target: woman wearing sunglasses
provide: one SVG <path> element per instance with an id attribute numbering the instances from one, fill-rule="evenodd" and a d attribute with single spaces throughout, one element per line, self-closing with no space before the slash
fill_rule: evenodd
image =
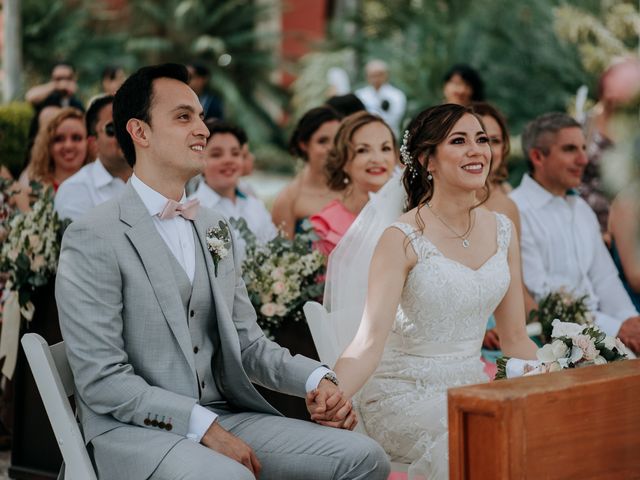
<path id="1" fill-rule="evenodd" d="M 59 188 L 55 198 L 55 207 L 60 217 L 75 220 L 94 207 L 106 201 L 119 195 L 122 191 L 132 171 L 119 147 L 115 135 L 112 113 L 113 96 L 105 95 L 95 99 L 90 105 L 86 114 L 86 128 L 88 132 L 88 152 L 90 156 L 96 158 L 95 162 L 90 163 L 82 168 L 74 175 L 67 179 Z"/>

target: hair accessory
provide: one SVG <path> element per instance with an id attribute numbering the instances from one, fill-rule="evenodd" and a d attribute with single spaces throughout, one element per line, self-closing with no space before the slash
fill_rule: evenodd
<path id="1" fill-rule="evenodd" d="M 403 136 L 403 140 L 402 144 L 400 148 L 401 159 L 403 164 L 410 171 L 412 178 L 416 178 L 417 174 L 417 171 L 410 153 L 409 152 L 408 145 L 410 136 L 408 130 L 405 130 Z"/>

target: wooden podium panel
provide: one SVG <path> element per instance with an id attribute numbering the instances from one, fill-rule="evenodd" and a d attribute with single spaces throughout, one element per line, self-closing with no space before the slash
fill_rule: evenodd
<path id="1" fill-rule="evenodd" d="M 450 479 L 460 480 L 489 479 L 495 480 L 542 479 L 552 480 L 587 479 L 640 479 L 640 359 L 528 377 L 450 389 L 448 394 L 449 449 L 450 453 Z"/>

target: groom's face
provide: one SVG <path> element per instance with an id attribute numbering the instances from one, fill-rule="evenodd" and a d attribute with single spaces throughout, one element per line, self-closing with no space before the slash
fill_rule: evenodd
<path id="1" fill-rule="evenodd" d="M 188 179 L 202 171 L 205 157 L 204 152 L 209 131 L 203 121 L 203 110 L 196 95 L 190 87 L 181 81 L 169 78 L 160 78 L 153 81 L 153 96 L 150 108 L 150 121 L 147 131 L 148 138 L 153 160 L 157 166 L 164 169 L 167 175 L 173 175 Z"/>

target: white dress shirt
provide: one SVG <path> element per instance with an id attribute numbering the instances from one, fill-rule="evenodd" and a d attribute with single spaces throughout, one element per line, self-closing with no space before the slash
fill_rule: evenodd
<path id="1" fill-rule="evenodd" d="M 616 335 L 625 320 L 638 314 L 620 280 L 618 272 L 602 239 L 596 215 L 584 200 L 571 192 L 564 196 L 554 196 L 529 176 L 525 174 L 520 185 L 510 195 L 518 207 L 522 224 L 521 249 L 524 283 L 537 301 L 549 293 L 562 288 L 579 296 L 588 295 L 587 305 L 595 317 L 596 324 L 608 335 Z"/>
<path id="2" fill-rule="evenodd" d="M 138 194 L 149 213 L 159 234 L 184 270 L 192 283 L 195 272 L 195 244 L 191 222 L 179 215 L 171 219 L 160 220 L 159 215 L 167 204 L 168 199 L 148 186 L 133 173 L 130 180 L 132 186 Z M 205 433 L 218 416 L 210 410 L 195 403 L 190 416 L 187 438 L 199 443 Z M 325 367 L 319 367 L 311 373 L 306 382 L 305 387 L 308 392 L 316 388 L 326 373 L 331 371 Z M 187 200 L 184 192 L 180 204 Z"/>
<path id="3" fill-rule="evenodd" d="M 277 235 L 277 230 L 272 221 L 271 216 L 262 202 L 258 199 L 252 196 L 244 194 L 241 190 L 237 190 L 235 202 L 228 198 L 221 196 L 210 187 L 209 187 L 203 179 L 193 194 L 189 196 L 189 199 L 197 198 L 202 206 L 215 210 L 227 218 L 239 219 L 241 218 L 245 220 L 249 229 L 256 237 L 256 241 L 261 244 L 265 244 Z M 246 247 L 245 242 L 238 233 L 234 231 L 238 246 L 237 250 L 240 256 L 240 261 L 244 260 Z"/>
<path id="4" fill-rule="evenodd" d="M 96 206 L 120 195 L 124 191 L 125 183 L 121 178 L 111 176 L 99 159 L 83 167 L 61 184 L 54 198 L 54 206 L 60 218 L 68 218 L 74 221 L 80 218 L 87 212 Z"/>
<path id="5" fill-rule="evenodd" d="M 363 103 L 367 111 L 378 115 L 389 125 L 397 136 L 400 130 L 402 120 L 404 116 L 406 107 L 406 96 L 401 90 L 387 83 L 376 90 L 372 85 L 356 90 L 355 94 Z M 382 106 L 385 99 L 388 103 L 388 107 L 385 111 Z"/>

